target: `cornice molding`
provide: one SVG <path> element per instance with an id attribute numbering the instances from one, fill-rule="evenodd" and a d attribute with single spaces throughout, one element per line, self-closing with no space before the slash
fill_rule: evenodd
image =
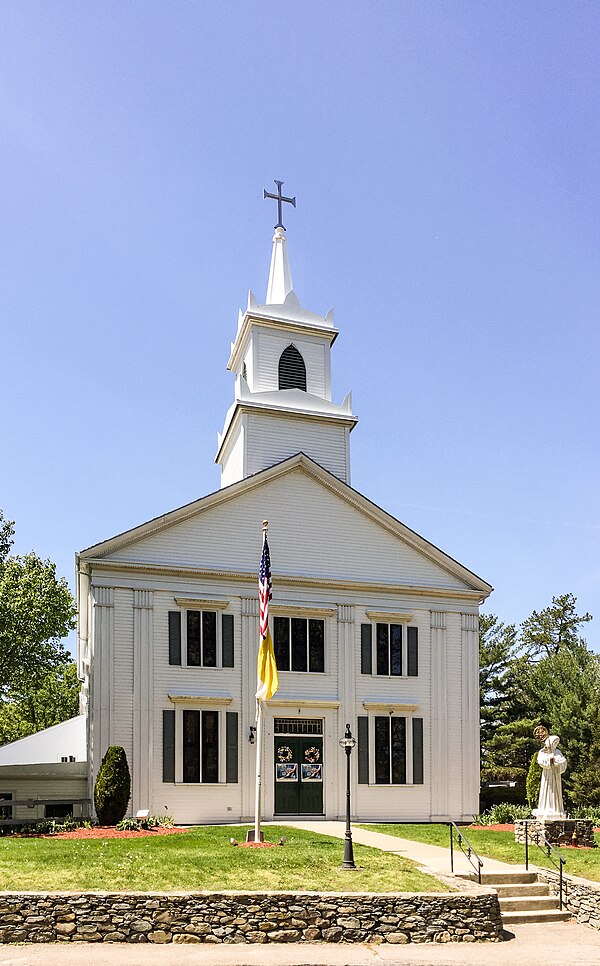
<path id="1" fill-rule="evenodd" d="M 291 575 L 277 573 L 277 585 L 312 587 L 321 589 L 359 591 L 382 593 L 388 593 L 392 595 L 408 595 L 475 602 L 481 601 L 482 594 L 474 591 L 411 585 L 398 585 L 374 582 Z M 165 576 L 186 576 L 213 579 L 226 579 L 247 581 L 252 584 L 256 584 L 256 572 L 154 564 L 129 561 L 113 561 L 102 558 L 88 558 L 89 565 L 97 571 L 134 572 Z"/>
<path id="2" fill-rule="evenodd" d="M 363 701 L 363 707 L 369 711 L 381 711 L 385 713 L 393 713 L 398 711 L 413 712 L 417 710 L 421 706 L 417 703 L 409 702 L 371 701 Z"/>
<path id="3" fill-rule="evenodd" d="M 177 605 L 183 608 L 190 608 L 202 610 L 215 609 L 224 609 L 229 606 L 230 600 L 190 597 L 192 596 L 179 595 L 174 598 Z"/>
<path id="4" fill-rule="evenodd" d="M 191 694 L 185 693 L 173 692 L 168 694 L 169 700 L 174 704 L 188 704 L 218 706 L 229 706 L 233 701 L 232 696 L 218 695 L 213 695 Z"/>
<path id="5" fill-rule="evenodd" d="M 366 610 L 365 613 L 370 620 L 389 622 L 408 623 L 414 620 L 414 615 L 409 613 L 389 611 L 385 610 Z"/>

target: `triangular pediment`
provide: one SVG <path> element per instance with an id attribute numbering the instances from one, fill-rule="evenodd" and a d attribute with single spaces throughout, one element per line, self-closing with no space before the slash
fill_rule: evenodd
<path id="1" fill-rule="evenodd" d="M 299 454 L 277 465 L 82 552 L 80 559 L 156 567 L 251 574 L 257 569 L 261 543 L 262 519 L 268 519 L 273 573 L 314 579 L 409 586 L 489 595 L 491 586 L 303 454 Z"/>

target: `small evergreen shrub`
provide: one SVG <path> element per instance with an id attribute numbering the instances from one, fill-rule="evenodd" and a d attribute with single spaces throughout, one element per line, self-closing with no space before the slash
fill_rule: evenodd
<path id="1" fill-rule="evenodd" d="M 130 774 L 125 751 L 123 747 L 114 745 L 109 747 L 102 761 L 96 780 L 94 790 L 94 802 L 100 825 L 114 826 L 124 818 L 129 803 L 131 788 Z"/>
<path id="2" fill-rule="evenodd" d="M 542 774 L 542 770 L 537 761 L 537 750 L 533 755 L 529 767 L 526 782 L 526 792 L 527 798 L 530 808 L 537 807 L 539 798 Z"/>

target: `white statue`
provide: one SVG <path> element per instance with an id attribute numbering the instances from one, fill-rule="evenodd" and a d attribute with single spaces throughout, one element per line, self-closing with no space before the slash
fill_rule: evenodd
<path id="1" fill-rule="evenodd" d="M 535 737 L 543 741 L 543 745 L 537 756 L 537 761 L 542 769 L 541 785 L 538 803 L 538 808 L 533 810 L 533 815 L 540 820 L 560 820 L 566 817 L 563 806 L 561 782 L 561 776 L 567 765 L 566 759 L 557 748 L 560 738 L 555 735 L 550 735 L 546 727 L 540 726 L 533 731 Z"/>

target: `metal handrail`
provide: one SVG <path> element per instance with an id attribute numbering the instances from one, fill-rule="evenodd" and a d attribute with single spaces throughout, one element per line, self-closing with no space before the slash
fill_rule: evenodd
<path id="1" fill-rule="evenodd" d="M 545 851 L 547 857 L 559 871 L 559 907 L 562 912 L 563 906 L 563 867 L 568 861 L 562 857 L 558 851 L 547 839 L 543 831 L 538 829 L 531 841 L 543 852 Z M 525 831 L 525 865 L 527 872 L 529 869 L 529 833 L 528 826 L 530 820 L 524 819 Z M 552 854 L 555 855 L 558 862 L 553 858 Z M 539 839 L 543 840 L 541 845 Z"/>
<path id="2" fill-rule="evenodd" d="M 483 862 L 466 838 L 454 822 L 449 822 L 450 838 L 451 871 L 454 872 L 454 846 L 453 839 L 454 831 L 456 831 L 458 838 L 458 843 L 459 847 L 470 863 L 478 875 L 478 881 L 481 885 L 481 870 L 483 866 Z M 477 866 L 472 859 L 473 855 L 477 861 Z M 463 845 L 463 841 L 466 846 L 466 851 Z"/>

